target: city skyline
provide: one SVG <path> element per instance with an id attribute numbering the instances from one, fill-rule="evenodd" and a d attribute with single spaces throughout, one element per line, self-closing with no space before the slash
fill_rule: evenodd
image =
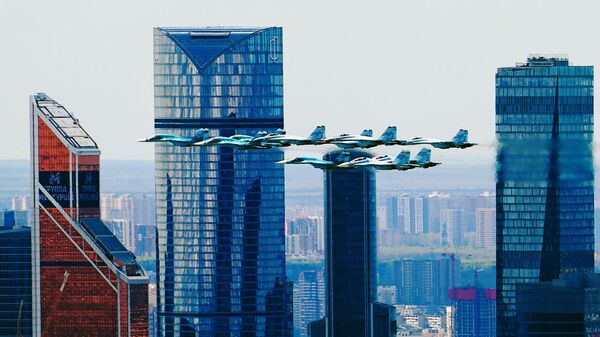
<path id="1" fill-rule="evenodd" d="M 152 126 L 146 117 L 152 114 L 151 59 L 147 57 L 152 47 L 147 35 L 156 25 L 217 25 L 230 24 L 256 26 L 271 24 L 283 26 L 287 37 L 284 49 L 287 55 L 285 97 L 288 129 L 291 134 L 306 134 L 318 124 L 326 124 L 330 135 L 360 131 L 364 126 L 381 131 L 390 124 L 397 124 L 399 136 L 449 137 L 460 127 L 470 128 L 472 140 L 482 143 L 480 147 L 462 155 L 469 160 L 484 159 L 493 163 L 493 82 L 488 75 L 500 64 L 511 64 L 516 56 L 532 53 L 568 53 L 577 64 L 596 64 L 600 58 L 600 50 L 588 44 L 585 34 L 568 34 L 569 31 L 598 31 L 597 19 L 586 19 L 599 5 L 588 2 L 590 10 L 577 10 L 578 6 L 554 6 L 546 1 L 542 7 L 535 2 L 510 2 L 483 4 L 474 1 L 381 3 L 375 6 L 343 2 L 344 15 L 336 17 L 336 25 L 329 24 L 340 7 L 338 3 L 309 2 L 287 6 L 268 1 L 260 6 L 230 0 L 227 12 L 215 3 L 201 9 L 192 3 L 163 7 L 157 2 L 144 3 L 146 10 L 140 11 L 136 3 L 122 4 L 119 11 L 113 11 L 109 4 L 94 4 L 91 10 L 82 6 L 72 6 L 68 1 L 40 2 L 32 12 L 27 4 L 7 1 L 0 4 L 0 28 L 19 27 L 11 33 L 0 35 L 0 43 L 16 51 L 6 55 L 0 69 L 11 81 L 0 80 L 0 88 L 9 97 L 0 113 L 20 125 L 27 125 L 27 116 L 16 114 L 24 104 L 17 98 L 42 89 L 58 99 L 70 101 L 72 107 L 93 125 L 106 126 L 107 119 L 122 121 L 107 127 L 99 127 L 96 138 L 103 148 L 105 157 L 113 159 L 125 158 L 152 159 L 152 151 L 133 141 L 152 132 Z M 26 158 L 26 136 L 2 125 L 0 132 L 18 140 L 14 146 L 0 145 L 0 159 Z M 373 54 L 396 59 L 393 67 L 373 63 L 368 67 L 353 67 L 368 60 Z M 34 47 L 48 50 L 43 59 L 31 59 L 35 53 L 30 42 L 34 36 L 61 36 L 61 38 L 38 39 Z M 110 96 L 113 100 L 111 109 L 86 104 L 99 96 Z M 569 22 L 569 29 L 546 22 L 562 22 L 565 12 L 576 12 L 579 19 Z M 326 81 L 313 81 L 315 75 L 328 74 Z M 371 118 L 369 125 L 364 125 L 363 116 L 368 111 Z M 314 43 L 320 53 L 308 53 Z M 528 9 L 539 13 L 538 17 L 528 15 Z M 104 17 L 111 17 L 111 24 L 105 24 Z M 63 81 L 53 81 L 59 72 Z M 337 122 L 340 116 L 345 116 L 345 123 Z M 376 86 L 364 85 L 368 82 L 380 83 Z M 330 94 L 323 96 L 325 84 Z M 427 99 L 433 94 L 440 98 L 435 100 Z M 437 118 L 440 123 L 430 123 L 431 118 Z M 130 130 L 135 120 L 138 128 Z M 129 34 L 116 33 L 125 29 Z"/>

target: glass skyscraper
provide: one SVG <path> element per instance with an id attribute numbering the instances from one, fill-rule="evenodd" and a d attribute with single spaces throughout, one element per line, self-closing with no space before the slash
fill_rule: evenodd
<path id="1" fill-rule="evenodd" d="M 181 147 L 160 143 L 155 146 L 158 247 L 158 328 L 160 336 L 288 336 L 292 333 L 291 302 L 291 288 L 286 280 L 284 222 L 284 168 L 275 162 L 284 158 L 282 152 L 275 150 L 241 150 L 228 147 Z M 155 93 L 155 132 L 191 136 L 200 128 L 209 128 L 211 136 L 253 135 L 260 131 L 271 132 L 283 127 L 283 83 L 282 28 L 154 28 Z"/>
<path id="2" fill-rule="evenodd" d="M 594 219 L 594 177 L 592 155 L 593 117 L 593 66 L 570 66 L 566 56 L 529 56 L 526 63 L 513 67 L 499 68 L 496 74 L 496 133 L 498 144 L 496 168 L 497 250 L 497 320 L 498 336 L 515 336 L 517 332 L 515 291 L 517 283 L 549 282 L 565 273 L 592 271 L 594 266 Z"/>
<path id="3" fill-rule="evenodd" d="M 372 168 L 349 170 L 324 170 L 325 248 L 325 257 L 326 317 L 309 325 L 310 337 L 387 337 L 395 335 L 395 320 L 390 315 L 390 307 L 377 302 L 376 257 L 377 252 L 376 237 L 376 192 L 375 173 Z M 339 161 L 341 155 L 349 160 L 360 157 L 371 157 L 370 153 L 354 150 L 348 151 L 334 151 L 326 154 L 323 159 L 335 162 Z"/>
<path id="4" fill-rule="evenodd" d="M 28 227 L 21 228 L 17 227 L 6 227 L 0 226 L 0 337 L 10 337 L 15 336 L 24 337 L 28 337 L 32 336 L 32 312 L 31 308 L 32 302 L 31 287 L 32 283 L 31 274 L 31 229 Z"/>

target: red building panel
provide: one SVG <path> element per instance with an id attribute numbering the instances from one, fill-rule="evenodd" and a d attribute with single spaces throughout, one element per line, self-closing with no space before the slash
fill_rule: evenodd
<path id="1" fill-rule="evenodd" d="M 37 106 L 37 94 L 32 101 L 32 113 L 37 123 L 37 130 L 34 134 L 33 144 L 38 144 L 33 150 L 38 171 L 34 176 L 34 184 L 38 184 L 54 198 L 58 205 L 48 199 L 40 188 L 36 205 L 39 211 L 39 217 L 34 226 L 39 234 L 39 287 L 39 292 L 33 300 L 39 302 L 39 330 L 33 335 L 47 337 L 64 337 L 87 336 L 92 337 L 137 336 L 141 337 L 148 336 L 148 300 L 147 277 L 138 274 L 131 276 L 113 264 L 110 253 L 93 238 L 93 233 L 80 234 L 86 231 L 78 221 L 84 218 L 100 218 L 99 178 L 100 158 L 94 144 L 89 151 L 79 151 L 77 139 L 67 139 L 70 129 L 61 130 L 64 125 L 72 124 L 66 127 L 79 127 L 78 123 L 68 112 L 66 120 L 52 119 L 56 111 Z M 65 109 L 57 104 L 52 109 Z M 44 102 L 49 102 L 47 96 L 43 95 Z"/>

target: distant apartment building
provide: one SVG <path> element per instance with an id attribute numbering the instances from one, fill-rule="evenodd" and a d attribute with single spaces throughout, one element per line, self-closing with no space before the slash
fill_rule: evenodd
<path id="1" fill-rule="evenodd" d="M 295 286 L 294 293 L 294 327 L 295 333 L 300 337 L 308 337 L 308 327 L 309 323 L 316 321 L 325 316 L 325 282 L 323 272 L 311 271 L 304 271 L 299 274 L 299 278 L 298 282 Z"/>
<path id="2" fill-rule="evenodd" d="M 441 192 L 433 192 L 428 196 L 429 208 L 428 218 L 429 222 L 429 232 L 436 233 L 440 233 L 440 210 L 449 208 L 449 195 L 445 193 Z"/>
<path id="3" fill-rule="evenodd" d="M 446 246 L 455 247 L 462 246 L 464 242 L 464 217 L 462 209 L 442 209 L 440 212 L 440 222 L 441 228 L 440 233 L 441 245 Z"/>
<path id="4" fill-rule="evenodd" d="M 418 196 L 414 198 L 414 225 L 416 233 L 430 233 L 429 216 L 429 198 L 422 196 Z"/>
<path id="5" fill-rule="evenodd" d="M 400 225 L 399 216 L 399 206 L 398 197 L 394 196 L 391 196 L 386 199 L 386 224 L 385 228 L 390 229 L 398 229 Z"/>
<path id="6" fill-rule="evenodd" d="M 414 214 L 415 212 L 414 207 L 415 209 L 414 199 L 409 196 L 405 194 L 398 197 L 398 210 L 399 214 L 398 216 L 399 224 L 399 228 L 403 230 L 404 233 L 412 234 L 416 233 L 415 228 Z"/>
<path id="7" fill-rule="evenodd" d="M 23 227 L 29 227 L 28 212 L 27 210 L 0 210 L 0 229 L 4 228 Z"/>
<path id="8" fill-rule="evenodd" d="M 5 337 L 11 336 L 26 337 L 32 336 L 32 314 L 31 277 L 32 273 L 31 264 L 31 228 L 27 227 L 0 226 L 0 336 Z"/>
<path id="9" fill-rule="evenodd" d="M 398 303 L 397 298 L 397 290 L 396 286 L 392 285 L 391 286 L 387 285 L 389 286 L 378 286 L 377 289 L 377 298 L 378 302 L 390 305 L 394 305 Z"/>
<path id="10" fill-rule="evenodd" d="M 27 196 L 16 196 L 18 197 L 13 197 L 11 201 L 12 209 L 13 210 L 30 210 L 32 206 L 31 197 Z"/>
<path id="11" fill-rule="evenodd" d="M 479 247 L 495 247 L 496 241 L 496 208 L 477 208 L 475 213 L 476 221 L 476 245 Z"/>
<path id="12" fill-rule="evenodd" d="M 322 218 L 314 216 L 310 217 L 303 216 L 301 217 L 295 218 L 287 222 L 286 243 L 286 254 L 292 256 L 316 256 L 324 253 L 324 240 L 323 223 Z"/>
<path id="13" fill-rule="evenodd" d="M 402 242 L 402 237 L 404 234 L 402 230 L 398 229 L 378 229 L 377 238 L 378 246 L 387 247 L 391 247 L 400 246 Z"/>
<path id="14" fill-rule="evenodd" d="M 458 284 L 460 272 L 460 261 L 453 257 L 442 257 L 438 259 L 426 259 L 422 260 L 410 259 L 403 259 L 394 261 L 394 274 L 395 284 L 397 291 L 397 303 L 401 304 L 437 306 L 449 303 L 448 294 L 448 290 Z"/>
<path id="15" fill-rule="evenodd" d="M 95 142 L 81 126 L 78 120 L 61 105 L 44 94 L 37 94 L 30 97 L 31 121 L 32 194 L 34 198 L 34 214 L 31 231 L 32 279 L 32 336 L 37 337 L 78 337 L 129 336 L 144 337 L 148 335 L 148 277 L 131 252 L 127 250 L 100 219 L 100 151 Z"/>
<path id="16" fill-rule="evenodd" d="M 112 194 L 103 194 L 101 197 L 101 215 L 102 219 L 122 242 L 126 248 L 134 252 L 139 256 L 154 256 L 155 252 L 155 243 L 156 235 L 154 230 L 155 226 L 155 200 L 154 196 L 148 195 L 138 195 L 124 194 L 120 195 Z"/>
<path id="17" fill-rule="evenodd" d="M 452 337 L 496 337 L 496 294 L 495 289 L 486 289 L 474 287 L 466 288 L 454 288 L 449 290 L 449 296 L 452 302 L 452 313 L 451 317 Z"/>

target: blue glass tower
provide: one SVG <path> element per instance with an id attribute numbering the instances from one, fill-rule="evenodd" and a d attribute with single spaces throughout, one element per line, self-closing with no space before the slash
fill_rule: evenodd
<path id="1" fill-rule="evenodd" d="M 285 272 L 284 223 L 284 169 L 276 161 L 283 159 L 282 153 L 275 150 L 240 150 L 227 147 L 181 147 L 158 143 L 155 148 L 156 164 L 156 187 L 158 246 L 158 334 L 164 337 L 209 336 L 289 336 L 292 330 L 290 293 Z M 155 28 L 154 33 L 155 90 L 155 132 L 191 136 L 200 128 L 210 128 L 211 136 L 252 135 L 260 131 L 273 131 L 283 127 L 282 28 L 220 28 Z"/>
<path id="2" fill-rule="evenodd" d="M 374 328 L 373 319 L 373 304 L 376 300 L 376 192 L 375 172 L 371 169 L 359 169 L 355 170 L 324 170 L 325 241 L 326 293 L 326 333 L 322 336 L 341 337 L 347 336 L 358 337 L 372 337 Z M 362 157 L 372 157 L 369 153 L 358 151 L 347 151 L 351 159 Z M 343 151 L 335 151 L 325 155 L 323 159 L 334 161 Z"/>
<path id="3" fill-rule="evenodd" d="M 25 337 L 32 336 L 32 304 L 31 251 L 31 230 L 29 227 L 19 228 L 0 228 L 0 336 L 23 336 Z"/>
<path id="4" fill-rule="evenodd" d="M 497 336 L 515 336 L 517 332 L 515 291 L 517 283 L 548 282 L 565 273 L 592 271 L 594 266 L 594 185 L 594 178 L 592 154 L 593 120 L 593 66 L 570 66 L 567 58 L 560 56 L 530 56 L 525 64 L 518 64 L 514 67 L 499 68 L 496 75 L 496 133 L 498 144 L 496 168 L 497 252 Z"/>

